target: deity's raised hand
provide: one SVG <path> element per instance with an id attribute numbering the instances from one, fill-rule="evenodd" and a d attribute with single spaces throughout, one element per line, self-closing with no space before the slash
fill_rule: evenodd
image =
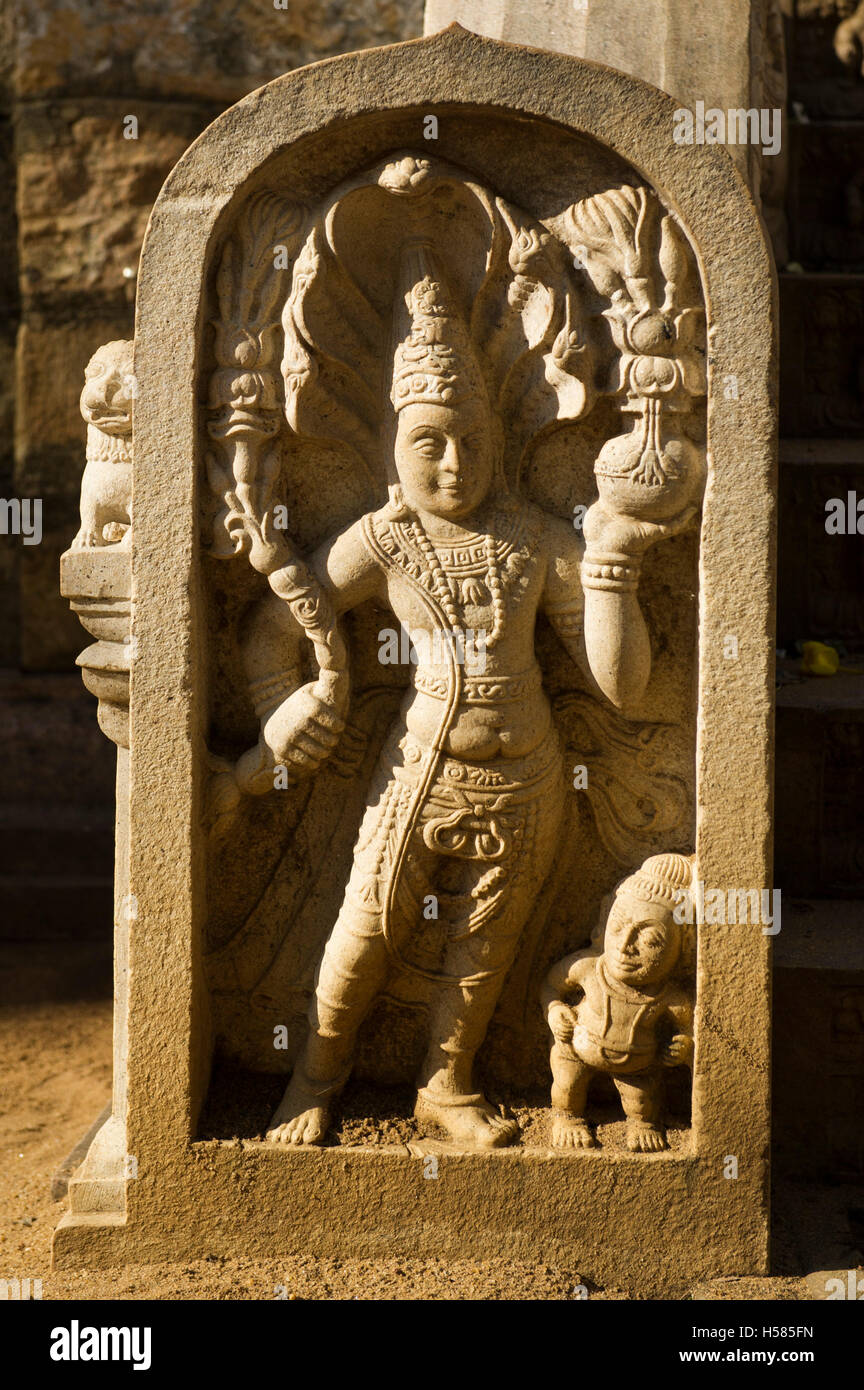
<path id="1" fill-rule="evenodd" d="M 583 527 L 587 556 L 634 558 L 640 557 L 653 545 L 688 530 L 699 514 L 699 505 L 690 504 L 677 516 L 662 522 L 655 522 L 605 510 L 600 502 L 595 502 L 585 515 Z"/>

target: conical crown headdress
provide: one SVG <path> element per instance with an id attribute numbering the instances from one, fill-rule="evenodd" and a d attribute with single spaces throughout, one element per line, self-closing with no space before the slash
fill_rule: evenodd
<path id="1" fill-rule="evenodd" d="M 465 323 L 445 282 L 431 247 L 428 242 L 411 242 L 403 250 L 400 268 L 401 291 L 396 300 L 394 320 L 394 362 L 390 399 L 396 411 L 415 403 L 453 405 L 469 397 L 485 395 L 485 384 Z"/>

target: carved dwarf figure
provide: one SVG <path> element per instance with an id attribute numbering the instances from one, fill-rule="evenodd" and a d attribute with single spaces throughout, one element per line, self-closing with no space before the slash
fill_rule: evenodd
<path id="1" fill-rule="evenodd" d="M 325 949 L 309 1014 L 309 1035 L 267 1137 L 290 1145 L 322 1142 L 333 1101 L 349 1074 L 358 1028 L 393 968 L 414 971 L 433 982 L 428 1049 L 419 1077 L 416 1116 L 464 1146 L 489 1147 L 512 1143 L 519 1130 L 474 1089 L 473 1066 L 536 896 L 555 854 L 564 794 L 559 744 L 535 651 L 534 624 L 542 608 L 591 683 L 619 708 L 638 702 L 649 676 L 651 648 L 636 594 L 642 555 L 651 544 L 689 525 L 694 509 L 664 523 L 608 515 L 598 503 L 585 518 L 584 534 L 509 491 L 502 466 L 502 436 L 467 327 L 430 245 L 417 240 L 404 247 L 394 333 L 389 501 L 322 545 L 308 566 L 336 615 L 370 599 L 388 605 L 404 628 L 425 634 L 400 715 L 379 760 L 343 903 Z M 340 710 L 296 682 L 298 625 L 280 591 L 281 550 L 262 532 L 253 543 L 255 566 L 269 575 L 272 594 L 263 600 L 246 644 L 248 674 L 257 693 L 264 752 L 300 775 L 313 771 L 331 752 L 343 726 Z M 441 904 L 447 930 L 438 960 L 418 965 L 415 942 L 424 901 L 431 893 Z M 482 676 L 458 659 L 468 628 L 485 635 Z"/>
<path id="2" fill-rule="evenodd" d="M 598 1073 L 611 1074 L 627 1119 L 627 1147 L 633 1151 L 650 1152 L 668 1148 L 662 1122 L 664 1069 L 692 1063 L 692 997 L 676 977 L 682 951 L 682 930 L 673 913 L 691 879 L 690 860 L 678 854 L 661 854 L 647 859 L 638 871 L 619 884 L 605 927 L 602 952 L 584 949 L 559 961 L 547 975 L 542 999 L 554 1041 L 551 1052 L 553 1123 L 553 1144 L 562 1147 L 595 1147 L 596 1141 L 584 1114 L 590 1080 Z"/>
<path id="3" fill-rule="evenodd" d="M 80 402 L 81 413 L 87 424 L 86 465 L 82 479 L 80 504 L 81 526 L 72 544 L 73 550 L 119 543 L 125 547 L 131 546 L 133 350 L 132 340 L 115 340 L 100 347 L 88 362 Z"/>

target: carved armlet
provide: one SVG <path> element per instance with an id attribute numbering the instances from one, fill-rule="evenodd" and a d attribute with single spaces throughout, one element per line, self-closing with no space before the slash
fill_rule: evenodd
<path id="1" fill-rule="evenodd" d="M 571 640 L 578 639 L 582 634 L 584 627 L 584 612 L 581 598 L 577 600 L 567 600 L 558 604 L 546 604 L 544 610 L 546 615 L 556 632 L 565 640 Z"/>

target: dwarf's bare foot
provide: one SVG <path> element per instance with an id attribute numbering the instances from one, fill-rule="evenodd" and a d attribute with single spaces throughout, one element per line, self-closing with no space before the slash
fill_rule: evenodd
<path id="1" fill-rule="evenodd" d="M 558 1114 L 553 1117 L 552 1134 L 552 1142 L 554 1146 L 565 1148 L 589 1148 L 597 1146 L 597 1141 L 585 1121 L 571 1115 Z"/>
<path id="2" fill-rule="evenodd" d="M 100 533 L 95 530 L 85 530 L 83 527 L 74 538 L 71 545 L 70 549 L 96 548 L 102 544 L 102 538 Z"/>
<path id="3" fill-rule="evenodd" d="M 267 1129 L 266 1138 L 271 1141 L 291 1145 L 313 1145 L 323 1142 L 330 1118 L 329 1107 L 292 1080 Z"/>
<path id="4" fill-rule="evenodd" d="M 627 1146 L 630 1151 L 637 1152 L 655 1152 L 667 1149 L 668 1145 L 664 1132 L 659 1128 L 648 1122 L 640 1120 L 630 1120 L 627 1126 Z"/>
<path id="5" fill-rule="evenodd" d="M 451 1140 L 469 1147 L 484 1149 L 509 1145 L 518 1138 L 519 1128 L 516 1121 L 503 1119 L 481 1095 L 455 1099 L 444 1095 L 439 1099 L 426 1089 L 419 1092 L 415 1106 L 415 1117 L 422 1122 L 432 1124 L 445 1131 Z"/>

